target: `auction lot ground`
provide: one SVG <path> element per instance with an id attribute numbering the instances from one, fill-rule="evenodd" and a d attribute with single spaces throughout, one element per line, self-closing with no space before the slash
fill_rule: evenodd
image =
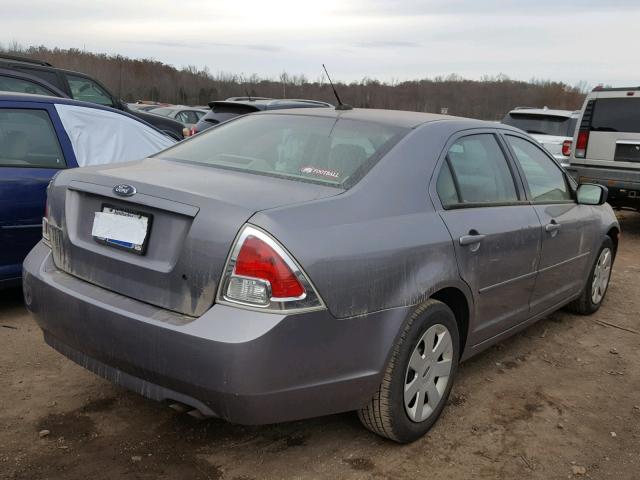
<path id="1" fill-rule="evenodd" d="M 354 413 L 263 427 L 240 427 L 217 420 L 197 420 L 114 386 L 70 362 L 44 344 L 40 332 L 21 302 L 20 292 L 0 292 L 0 479 L 283 479 L 369 479 L 427 478 L 448 479 L 527 479 L 583 478 L 640 479 L 640 336 L 601 322 L 640 331 L 640 214 L 620 213 L 623 234 L 608 296 L 601 310 L 593 317 L 579 317 L 560 311 L 463 365 L 449 405 L 439 423 L 428 436 L 408 446 L 400 446 L 378 438 L 361 428 Z M 39 437 L 41 430 L 50 430 L 49 436 Z"/>

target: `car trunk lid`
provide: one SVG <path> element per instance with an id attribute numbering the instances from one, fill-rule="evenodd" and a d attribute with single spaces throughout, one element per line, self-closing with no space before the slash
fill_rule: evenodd
<path id="1" fill-rule="evenodd" d="M 253 174 L 157 159 L 148 159 L 138 162 L 68 171 L 58 177 L 50 193 L 51 240 L 56 266 L 68 273 L 110 290 L 157 306 L 192 316 L 200 316 L 213 304 L 217 288 L 228 253 L 241 226 L 257 211 L 309 201 L 342 193 L 342 189 Z M 150 220 L 146 251 L 141 255 L 99 242 L 91 234 L 96 212 L 102 212 L 109 208 L 147 216 Z M 114 192 L 115 185 L 129 185 L 138 191 L 131 196 L 123 197 Z"/>

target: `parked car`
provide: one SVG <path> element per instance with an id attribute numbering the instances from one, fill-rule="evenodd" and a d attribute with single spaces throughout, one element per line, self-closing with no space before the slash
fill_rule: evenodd
<path id="1" fill-rule="evenodd" d="M 145 160 L 122 166 L 102 166 L 63 172 L 51 183 L 44 238 L 25 260 L 24 296 L 49 345 L 89 370 L 154 399 L 177 403 L 205 414 L 242 424 L 263 424 L 354 410 L 368 429 L 402 443 L 417 439 L 433 425 L 446 403 L 460 361 L 468 358 L 567 304 L 583 315 L 598 310 L 606 293 L 620 228 L 601 185 L 576 185 L 548 153 L 522 131 L 497 123 L 415 112 L 318 108 L 258 113 L 235 118 Z"/>
<path id="2" fill-rule="evenodd" d="M 316 108 L 320 107 L 329 108 L 333 108 L 332 104 L 324 102 L 312 100 L 286 99 L 274 99 L 262 97 L 232 97 L 222 101 L 214 101 L 209 103 L 210 111 L 203 117 L 199 121 L 192 130 L 192 133 L 198 133 L 227 120 L 245 114 L 268 110 L 275 110 L 297 108 Z"/>
<path id="3" fill-rule="evenodd" d="M 528 133 L 542 145 L 565 167 L 569 165 L 569 158 L 571 151 L 573 135 L 580 111 L 549 109 L 545 107 L 541 109 L 525 107 L 518 107 L 511 111 L 503 118 L 502 123 L 516 127 Z"/>
<path id="4" fill-rule="evenodd" d="M 153 116 L 143 111 L 130 110 L 126 103 L 117 98 L 103 85 L 95 79 L 85 74 L 56 68 L 46 62 L 23 57 L 9 55 L 0 53 L 0 69 L 18 72 L 37 77 L 48 84 L 49 95 L 60 96 L 93 103 L 114 108 L 131 114 L 154 126 L 176 140 L 184 139 L 183 124 L 168 118 Z"/>
<path id="5" fill-rule="evenodd" d="M 626 207 L 640 210 L 640 87 L 618 88 L 607 88 L 597 87 L 586 97 L 580 116 L 579 122 L 574 135 L 575 148 L 571 157 L 569 170 L 575 178 L 587 182 L 594 182 L 607 186 L 610 192 L 609 203 L 615 207 Z"/>
<path id="6" fill-rule="evenodd" d="M 174 141 L 153 127 L 123 112 L 82 102 L 36 95 L 0 93 L 0 245 L 0 288 L 20 283 L 22 263 L 26 255 L 41 238 L 41 220 L 45 212 L 45 190 L 52 177 L 62 170 L 80 166 L 140 159 L 171 145 Z"/>
<path id="7" fill-rule="evenodd" d="M 191 128 L 203 117 L 209 112 L 207 109 L 203 109 L 179 105 L 174 106 L 158 107 L 148 110 L 152 114 L 164 116 L 173 119 L 182 123 L 184 127 Z"/>

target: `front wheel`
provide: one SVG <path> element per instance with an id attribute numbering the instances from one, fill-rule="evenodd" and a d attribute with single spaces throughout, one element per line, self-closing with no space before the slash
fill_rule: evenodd
<path id="1" fill-rule="evenodd" d="M 431 299 L 417 309 L 409 319 L 393 351 L 379 388 L 367 405 L 357 413 L 365 427 L 377 434 L 400 443 L 408 443 L 421 437 L 431 428 L 441 414 L 450 392 L 457 369 L 460 354 L 458 326 L 454 315 L 450 308 L 442 302 Z"/>
<path id="2" fill-rule="evenodd" d="M 600 307 L 607 291 L 609 283 L 614 259 L 615 251 L 614 244 L 610 237 L 606 237 L 602 244 L 590 273 L 589 277 L 580 297 L 568 305 L 569 310 L 582 315 L 588 315 L 596 312 Z"/>

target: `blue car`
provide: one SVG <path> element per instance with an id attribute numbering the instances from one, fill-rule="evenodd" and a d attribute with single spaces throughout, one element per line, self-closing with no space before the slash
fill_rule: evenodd
<path id="1" fill-rule="evenodd" d="M 175 141 L 153 127 L 126 113 L 89 103 L 60 98 L 28 94 L 0 93 L 0 288 L 20 284 L 22 263 L 27 254 L 41 238 L 42 218 L 45 212 L 46 188 L 53 176 L 62 169 L 140 159 L 172 145 Z"/>

